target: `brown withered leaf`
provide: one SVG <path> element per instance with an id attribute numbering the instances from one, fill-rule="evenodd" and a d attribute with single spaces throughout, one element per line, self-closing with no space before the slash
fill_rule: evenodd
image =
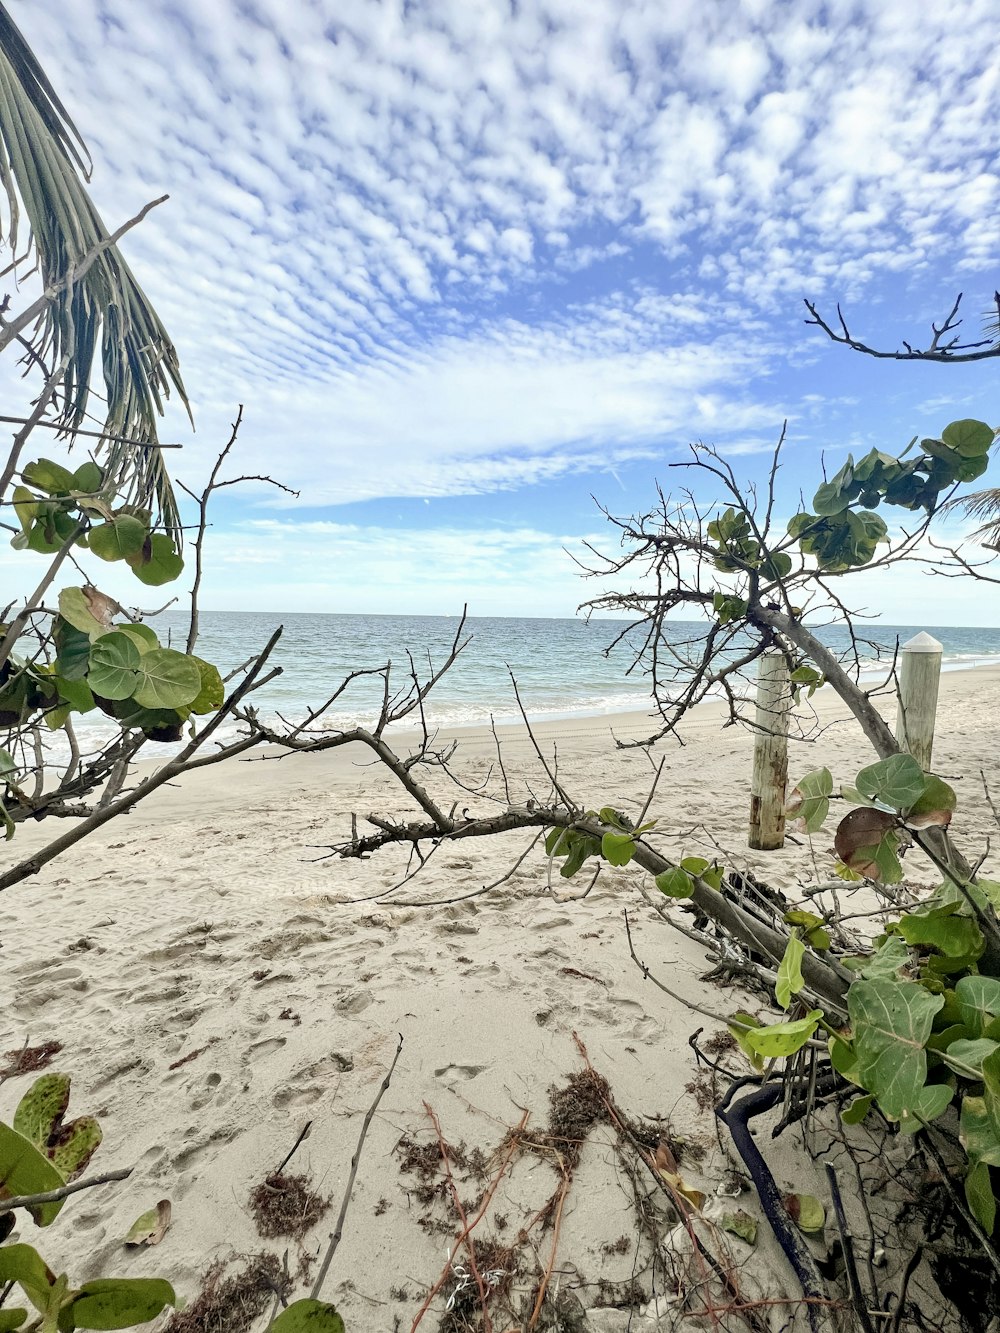
<path id="1" fill-rule="evenodd" d="M 158 1245 L 162 1239 L 171 1221 L 171 1202 L 164 1198 L 158 1202 L 154 1208 L 141 1215 L 132 1226 L 124 1241 L 125 1246 Z"/>
<path id="2" fill-rule="evenodd" d="M 835 850 L 840 859 L 853 870 L 868 877 L 878 878 L 880 869 L 877 862 L 864 855 L 858 855 L 866 849 L 877 847 L 886 833 L 895 827 L 896 819 L 894 815 L 874 808 L 860 807 L 849 812 L 839 823 L 835 836 Z"/>

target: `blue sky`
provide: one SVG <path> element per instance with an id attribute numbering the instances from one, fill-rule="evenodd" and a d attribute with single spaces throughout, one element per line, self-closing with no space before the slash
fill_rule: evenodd
<path id="1" fill-rule="evenodd" d="M 873 363 L 831 346 L 803 323 L 802 297 L 845 305 L 858 332 L 883 345 L 921 336 L 962 288 L 974 327 L 997 285 L 1000 107 L 995 0 L 787 0 L 416 0 L 177 0 L 14 0 L 11 8 L 88 141 L 95 160 L 94 196 L 112 226 L 164 191 L 172 196 L 127 240 L 127 253 L 177 344 L 199 429 L 172 413 L 163 436 L 184 441 L 177 475 L 196 484 L 244 402 L 239 470 L 268 473 L 302 492 L 297 502 L 251 486 L 217 508 L 205 602 L 217 608 L 453 613 L 467 600 L 475 614 L 570 614 L 588 592 L 563 549 L 609 538 L 590 495 L 625 513 L 643 508 L 692 439 L 715 443 L 749 481 L 759 477 L 784 419 L 790 423 L 781 505 L 816 487 L 821 450 L 835 468 L 849 449 L 896 449 L 960 416 L 996 417 L 996 364 L 964 368 Z M 862 581 L 853 599 L 897 622 L 918 602 L 926 623 L 1000 623 L 1000 599 L 912 573 Z"/>

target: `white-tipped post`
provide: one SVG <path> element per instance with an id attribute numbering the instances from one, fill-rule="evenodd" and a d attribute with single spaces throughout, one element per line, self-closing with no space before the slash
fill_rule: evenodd
<path id="1" fill-rule="evenodd" d="M 754 752 L 748 845 L 753 849 L 770 850 L 781 848 L 784 844 L 786 791 L 788 764 L 788 716 L 791 700 L 791 687 L 786 657 L 781 651 L 769 650 L 758 659 L 756 706 L 756 732 Z"/>
<path id="2" fill-rule="evenodd" d="M 899 689 L 896 728 L 896 738 L 902 749 L 910 754 L 925 771 L 930 770 L 943 650 L 941 643 L 925 632 L 920 632 L 900 648 Z"/>

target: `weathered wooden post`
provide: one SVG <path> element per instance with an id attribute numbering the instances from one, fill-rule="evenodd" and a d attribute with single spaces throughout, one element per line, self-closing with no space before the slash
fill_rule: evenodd
<path id="1" fill-rule="evenodd" d="M 786 790 L 788 763 L 788 716 L 791 700 L 791 687 L 786 657 L 780 650 L 767 650 L 758 660 L 756 704 L 756 728 L 751 792 L 750 825 L 748 843 L 751 848 L 766 850 L 779 849 L 784 843 Z"/>
<path id="2" fill-rule="evenodd" d="M 925 771 L 930 769 L 942 659 L 942 644 L 924 631 L 902 645 L 900 653 L 899 688 L 896 728 L 896 738 L 902 749 L 910 754 Z"/>

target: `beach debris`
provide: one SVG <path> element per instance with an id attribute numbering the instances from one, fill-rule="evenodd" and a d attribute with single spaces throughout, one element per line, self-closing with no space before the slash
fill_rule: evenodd
<path id="1" fill-rule="evenodd" d="M 152 1208 L 141 1215 L 133 1224 L 123 1242 L 125 1246 L 132 1247 L 143 1245 L 153 1246 L 159 1244 L 171 1222 L 171 1202 L 167 1199 L 162 1199 Z"/>
<path id="2" fill-rule="evenodd" d="M 286 1300 L 293 1288 L 292 1278 L 283 1268 L 277 1256 L 271 1253 L 261 1252 L 247 1256 L 243 1269 L 225 1277 L 225 1261 L 215 1261 L 204 1274 L 199 1295 L 182 1311 L 175 1311 L 165 1326 L 163 1333 L 245 1333 L 266 1310 L 277 1295 Z"/>
<path id="3" fill-rule="evenodd" d="M 752 1246 L 756 1244 L 757 1232 L 757 1220 L 743 1208 L 731 1213 L 724 1214 L 720 1223 L 722 1229 L 741 1238 Z"/>
<path id="4" fill-rule="evenodd" d="M 305 1174 L 287 1175 L 280 1172 L 272 1172 L 250 1192 L 249 1209 L 259 1234 L 266 1239 L 284 1237 L 300 1241 L 330 1208 L 331 1200 L 314 1191 L 309 1177 Z"/>
<path id="5" fill-rule="evenodd" d="M 0 1081 L 45 1069 L 63 1048 L 62 1043 L 50 1040 L 33 1047 L 26 1044 L 19 1049 L 4 1052 L 7 1063 L 0 1071 Z"/>

